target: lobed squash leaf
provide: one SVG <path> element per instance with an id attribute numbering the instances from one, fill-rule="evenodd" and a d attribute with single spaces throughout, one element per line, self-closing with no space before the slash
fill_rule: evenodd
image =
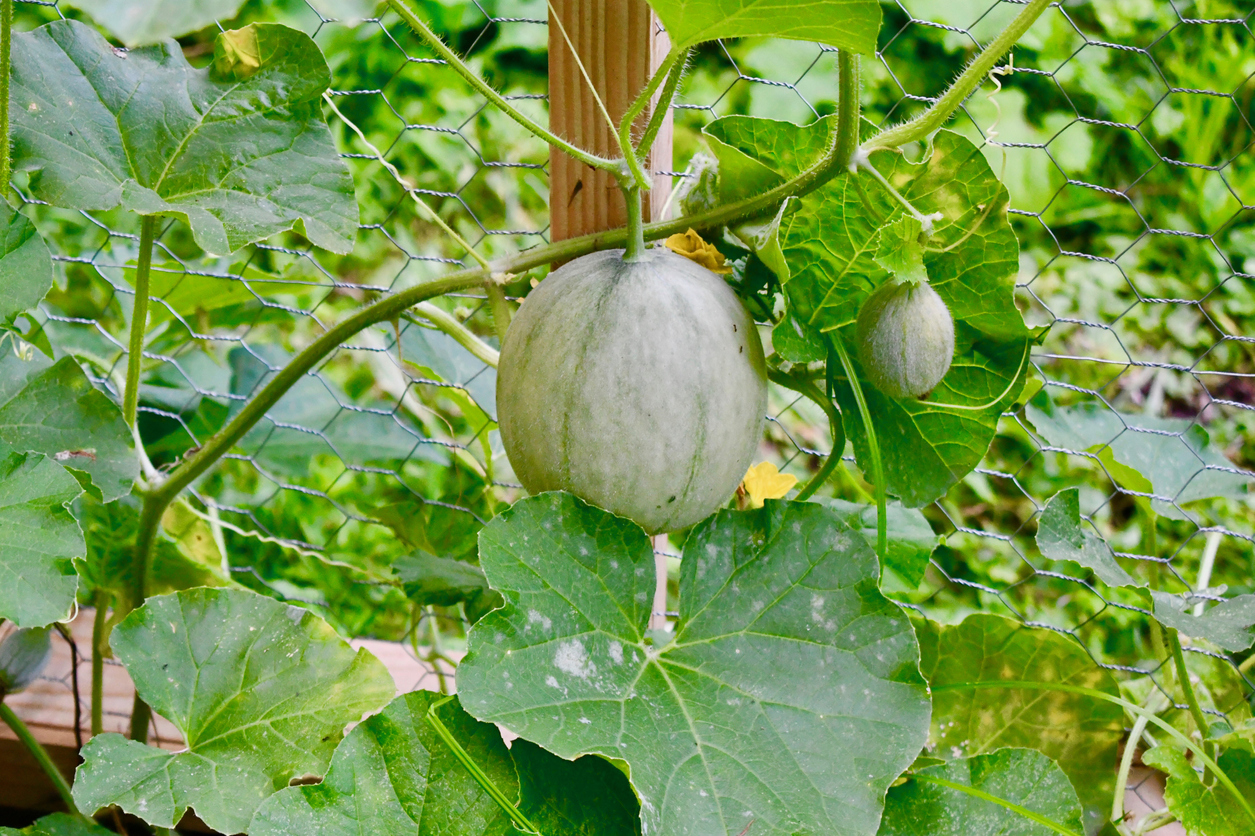
<path id="1" fill-rule="evenodd" d="M 0 286 L 5 290 L 0 296 L 0 328 L 17 315 L 37 305 L 52 287 L 53 275 L 51 256 L 46 243 L 27 218 L 0 201 Z"/>
<path id="2" fill-rule="evenodd" d="M 647 631 L 655 582 L 653 546 L 641 528 L 560 492 L 526 498 L 490 522 L 480 535 L 481 567 L 506 604 L 481 619 L 470 632 L 469 653 L 458 669 L 458 690 L 469 713 L 505 726 L 566 759 L 592 753 L 626 763 L 640 803 L 643 831 L 738 836 L 750 822 L 759 836 L 800 833 L 875 834 L 886 789 L 919 753 L 930 709 L 917 666 L 918 649 L 907 617 L 877 590 L 877 560 L 871 548 L 837 513 L 818 504 L 769 500 L 756 512 L 721 511 L 695 528 L 686 543 L 680 585 L 680 618 L 674 634 Z"/>
<path id="3" fill-rule="evenodd" d="M 357 836 L 368 833 L 383 836 L 507 836 L 513 832 L 509 818 L 484 791 L 425 719 L 430 706 L 443 698 L 439 693 L 419 691 L 397 697 L 380 713 L 359 724 L 336 749 L 326 776 L 319 784 L 284 788 L 267 799 L 258 809 L 249 828 L 250 836 L 285 836 L 298 833 L 310 836 Z M 519 780 L 498 729 L 468 716 L 455 701 L 437 709 L 440 718 L 475 762 L 507 797 L 517 797 Z"/>
<path id="4" fill-rule="evenodd" d="M 337 252 L 351 251 L 359 217 L 351 177 L 336 151 L 319 105 L 331 78 L 324 57 L 309 36 L 277 24 L 256 24 L 244 30 L 255 43 L 259 64 L 246 74 L 228 54 L 239 33 L 223 32 L 215 43 L 215 69 L 193 69 L 173 40 L 128 52 L 115 49 L 90 26 L 63 19 L 14 36 L 12 91 L 14 169 L 31 171 L 30 186 L 34 195 L 55 205 L 84 210 L 122 207 L 143 215 L 166 215 L 186 220 L 198 245 L 211 254 L 223 254 L 293 227 L 318 246 Z"/>
<path id="5" fill-rule="evenodd" d="M 1168 743 L 1162 743 L 1144 754 L 1144 763 L 1167 773 L 1164 796 L 1166 801 L 1188 836 L 1238 836 L 1251 833 L 1255 825 L 1255 817 L 1235 799 L 1230 790 L 1212 776 L 1206 784 L 1187 758 L 1183 749 Z M 1221 754 L 1217 763 L 1251 806 L 1255 804 L 1255 757 L 1248 751 L 1233 747 Z"/>
<path id="6" fill-rule="evenodd" d="M 173 827 L 190 806 L 209 826 L 222 833 L 242 833 L 262 801 L 295 778 L 323 772 L 347 724 L 383 706 L 395 693 L 395 685 L 384 666 L 366 650 L 353 651 L 325 621 L 306 611 L 245 590 L 198 588 L 151 598 L 114 628 L 110 646 L 129 671 L 140 697 L 182 732 L 187 748 L 175 754 L 109 733 L 96 736 L 85 747 L 73 787 L 76 804 L 90 813 L 112 803 L 158 827 Z"/>
<path id="7" fill-rule="evenodd" d="M 1079 515 L 1079 488 L 1070 488 L 1059 492 L 1048 501 L 1039 520 L 1036 540 L 1039 549 L 1046 558 L 1055 561 L 1069 561 L 1094 572 L 1097 577 L 1110 586 L 1145 586 L 1145 582 L 1134 579 L 1116 560 L 1109 545 Z"/>

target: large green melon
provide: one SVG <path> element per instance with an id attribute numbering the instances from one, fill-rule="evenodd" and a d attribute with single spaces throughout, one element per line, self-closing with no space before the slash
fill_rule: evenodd
<path id="1" fill-rule="evenodd" d="M 681 528 L 703 519 L 729 499 L 747 470 L 761 436 L 766 406 L 766 370 L 756 326 L 738 298 L 718 275 L 666 249 L 650 249 L 640 262 L 624 262 L 621 250 L 601 252 L 576 259 L 553 272 L 525 300 L 506 334 L 498 368 L 497 403 L 502 439 L 514 471 L 530 493 L 563 489 L 640 525 L 651 534 Z"/>

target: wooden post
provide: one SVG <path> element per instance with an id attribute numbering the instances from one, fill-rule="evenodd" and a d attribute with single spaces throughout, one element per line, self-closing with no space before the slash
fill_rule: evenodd
<path id="1" fill-rule="evenodd" d="M 616 125 L 668 52 L 669 38 L 644 0 L 553 0 L 549 24 L 550 127 L 556 134 L 592 152 L 609 157 L 619 157 L 616 141 L 580 68 L 580 61 Z M 556 149 L 550 149 L 550 180 L 551 238 L 555 241 L 626 225 L 626 207 L 616 183 L 608 173 L 589 168 Z M 669 114 L 645 166 L 651 172 L 671 169 L 672 121 Z M 653 175 L 654 186 L 644 198 L 644 220 L 657 220 L 669 193 L 670 177 Z M 563 28 L 579 56 L 578 63 L 562 34 Z M 636 125 L 641 131 L 650 114 L 648 108 Z M 561 29 L 554 20 L 554 11 L 562 23 Z"/>

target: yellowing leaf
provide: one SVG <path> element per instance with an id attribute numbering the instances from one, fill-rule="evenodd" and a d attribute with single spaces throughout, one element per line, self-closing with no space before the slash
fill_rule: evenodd
<path id="1" fill-rule="evenodd" d="M 248 26 L 241 29 L 229 30 L 221 33 L 217 39 L 213 69 L 219 81 L 243 81 L 254 75 L 262 66 L 262 57 L 256 27 Z"/>
<path id="2" fill-rule="evenodd" d="M 792 475 L 779 473 L 775 465 L 770 462 L 762 462 L 749 468 L 741 484 L 742 489 L 749 499 L 749 508 L 761 508 L 766 499 L 781 499 L 797 484 L 798 479 Z"/>
<path id="3" fill-rule="evenodd" d="M 726 265 L 723 254 L 719 252 L 715 246 L 703 240 L 697 232 L 690 228 L 684 233 L 677 233 L 669 237 L 665 242 L 665 246 L 672 251 L 693 261 L 718 274 L 728 274 L 732 273 L 732 268 Z"/>

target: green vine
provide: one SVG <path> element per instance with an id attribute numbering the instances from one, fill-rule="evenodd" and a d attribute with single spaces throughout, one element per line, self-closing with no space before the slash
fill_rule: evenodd
<path id="1" fill-rule="evenodd" d="M 292 359 L 226 425 L 185 458 L 164 480 L 142 487 L 143 502 L 134 554 L 134 569 L 142 589 L 164 508 L 187 486 L 227 453 L 291 387 L 351 336 L 379 322 L 393 321 L 418 302 L 481 285 L 497 274 L 515 274 L 606 249 L 631 246 L 630 240 L 637 237 L 624 228 L 556 242 L 406 289 L 363 308 L 325 332 Z M 805 196 L 848 169 L 851 158 L 878 147 L 895 147 L 919 138 L 940 127 L 1049 4 L 1048 0 L 1032 0 L 1005 31 L 985 49 L 946 93 L 922 117 L 877 135 L 851 156 L 847 151 L 857 147 L 857 62 L 852 55 L 842 61 L 843 111 L 822 155 L 798 175 L 766 192 L 689 217 L 640 225 L 639 241 L 656 240 L 692 228 L 700 231 L 740 223 L 775 211 L 786 198 Z M 591 167 L 615 173 L 622 183 L 624 160 L 609 160 L 573 146 L 516 109 L 473 71 L 401 0 L 386 0 L 391 8 L 444 60 L 477 91 L 530 132 Z M 679 57 L 668 67 L 666 88 L 673 98 L 681 73 Z M 885 543 L 883 479 L 879 479 L 878 543 Z M 657 103 L 655 113 L 665 113 L 672 101 L 665 96 Z M 137 713 L 147 729 L 146 707 L 137 701 Z M 144 735 L 132 722 L 132 734 Z"/>
<path id="2" fill-rule="evenodd" d="M 146 331 L 152 254 L 158 217 L 151 215 L 146 215 L 141 218 L 139 246 L 136 274 L 134 303 L 130 327 L 127 360 L 127 373 L 123 401 L 123 417 L 128 427 L 134 427 L 137 416 L 138 394 L 143 348 Z"/>
<path id="3" fill-rule="evenodd" d="M 896 148 L 925 138 L 939 130 L 953 114 L 981 84 L 993 69 L 998 60 L 1009 52 L 1054 0 L 1031 0 L 1011 22 L 972 62 L 939 99 L 920 116 L 880 133 L 862 145 L 859 154 L 864 155 L 878 148 Z"/>

